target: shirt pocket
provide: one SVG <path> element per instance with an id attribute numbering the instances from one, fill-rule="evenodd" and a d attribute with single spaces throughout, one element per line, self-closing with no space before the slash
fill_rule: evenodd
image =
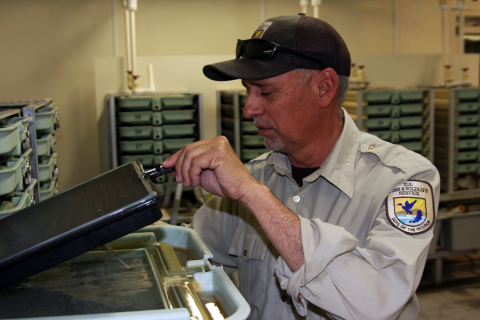
<path id="1" fill-rule="evenodd" d="M 234 237 L 232 245 L 229 251 L 229 254 L 234 255 L 241 259 L 245 262 L 251 259 L 262 261 L 266 258 L 268 250 L 269 240 L 265 233 L 261 230 L 249 229 L 251 230 L 237 230 L 237 231 Z"/>

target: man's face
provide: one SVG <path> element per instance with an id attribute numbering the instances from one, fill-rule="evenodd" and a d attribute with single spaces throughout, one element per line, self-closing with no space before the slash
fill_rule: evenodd
<path id="1" fill-rule="evenodd" d="M 245 103 L 244 114 L 246 118 L 254 118 L 255 124 L 258 129 L 258 135 L 265 137 L 265 146 L 271 150 L 278 151 L 288 154 L 292 154 L 308 145 L 315 133 L 314 129 L 321 125 L 318 120 L 320 108 L 316 107 L 315 100 L 316 91 L 308 77 L 302 77 L 302 73 L 294 70 L 278 76 L 259 80 L 242 80 L 243 85 L 247 88 L 248 96 Z"/>

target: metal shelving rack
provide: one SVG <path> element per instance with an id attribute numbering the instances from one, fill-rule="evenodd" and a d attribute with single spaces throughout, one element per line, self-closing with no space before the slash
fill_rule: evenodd
<path id="1" fill-rule="evenodd" d="M 108 106 L 109 122 L 110 168 L 112 169 L 126 162 L 137 160 L 145 167 L 153 166 L 153 164 L 163 162 L 171 153 L 178 151 L 166 146 L 172 140 L 164 137 L 166 133 L 165 119 L 168 112 L 177 111 L 183 111 L 193 113 L 193 118 L 185 121 L 177 120 L 166 124 L 173 130 L 180 129 L 182 125 L 195 126 L 194 132 L 183 135 L 186 144 L 194 141 L 203 139 L 203 114 L 202 95 L 195 93 L 174 93 L 154 92 L 156 93 L 134 94 L 129 93 L 107 94 L 106 101 Z M 170 208 L 170 225 L 178 222 L 178 215 L 183 192 L 191 189 L 197 198 L 203 198 L 197 188 L 184 189 L 182 184 L 176 184 L 174 197 L 172 206 L 170 202 L 174 184 L 172 175 L 168 175 L 168 182 L 164 176 L 155 181 L 157 187 L 164 195 L 163 208 Z M 193 105 L 183 105 L 175 102 L 166 110 L 164 104 L 166 99 L 174 99 L 175 97 L 182 98 L 182 97 L 193 98 Z M 148 152 L 121 150 L 121 144 L 127 144 L 132 142 L 134 147 L 142 147 L 147 143 L 153 144 L 153 148 Z M 133 129 L 130 137 L 121 136 L 120 130 L 128 130 Z M 149 139 L 142 131 L 147 128 L 153 128 Z M 130 117 L 132 121 L 124 121 L 119 118 L 125 116 Z M 148 116 L 150 120 L 144 120 L 143 116 Z M 178 144 L 178 149 L 184 146 Z M 168 152 L 162 151 L 168 147 Z M 125 106 L 121 108 L 123 102 Z M 136 135 L 140 136 L 137 140 Z M 134 124 L 138 120 L 138 124 Z"/>
<path id="2" fill-rule="evenodd" d="M 352 117 L 360 130 L 366 131 L 377 136 L 382 139 L 396 144 L 400 144 L 411 150 L 420 153 L 428 159 L 433 161 L 435 152 L 434 141 L 435 128 L 433 125 L 435 117 L 434 98 L 434 89 L 361 89 L 359 90 L 349 90 L 344 100 L 343 106 Z"/>
<path id="3" fill-rule="evenodd" d="M 264 144 L 264 138 L 258 135 L 258 131 L 254 124 L 253 119 L 245 119 L 243 116 L 243 109 L 246 98 L 246 91 L 230 90 L 228 91 L 217 91 L 217 134 L 226 136 L 238 157 L 245 163 L 269 151 Z"/>
<path id="4" fill-rule="evenodd" d="M 471 88 L 447 88 L 435 90 L 435 104 L 437 116 L 435 120 L 435 124 L 439 134 L 436 135 L 436 141 L 438 152 L 435 157 L 435 164 L 439 170 L 442 181 L 442 189 L 450 199 L 461 199 L 467 197 L 479 197 L 480 193 L 479 185 L 480 163 L 480 88 L 473 87 Z"/>

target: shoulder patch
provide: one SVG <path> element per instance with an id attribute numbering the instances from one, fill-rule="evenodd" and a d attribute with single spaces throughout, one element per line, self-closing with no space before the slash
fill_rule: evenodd
<path id="1" fill-rule="evenodd" d="M 389 221 L 393 226 L 407 234 L 413 235 L 423 233 L 431 229 L 434 226 L 435 218 L 433 192 L 431 185 L 426 181 L 408 180 L 396 186 L 387 197 L 386 202 L 386 214 Z"/>

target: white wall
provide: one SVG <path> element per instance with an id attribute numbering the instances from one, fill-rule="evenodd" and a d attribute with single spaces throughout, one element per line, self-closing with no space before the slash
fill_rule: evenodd
<path id="1" fill-rule="evenodd" d="M 0 0 L 0 100 L 20 100 L 50 97 L 55 100 L 59 109 L 61 125 L 57 138 L 60 189 L 64 190 L 95 176 L 104 171 L 102 155 L 107 147 L 101 142 L 105 135 L 101 120 L 103 111 L 97 109 L 95 86 L 97 81 L 110 81 L 105 77 L 95 78 L 95 68 L 96 58 L 112 58 L 113 54 L 111 1 L 107 0 Z M 137 16 L 137 52 L 139 56 L 170 57 L 174 56 L 233 55 L 236 38 L 248 38 L 260 22 L 260 0 L 139 0 L 139 8 Z M 370 54 L 391 54 L 393 49 L 392 26 L 393 0 L 324 0 L 320 10 L 321 17 L 334 26 L 342 34 L 353 55 Z M 398 54 L 441 54 L 440 13 L 437 0 L 398 0 Z M 300 13 L 299 0 L 266 0 L 266 17 Z M 117 0 L 119 53 L 124 56 L 122 1 Z M 467 0 L 467 6 L 479 10 L 479 3 Z M 449 53 L 455 53 L 457 49 L 451 39 L 449 47 Z M 169 81 L 158 76 L 158 83 Z"/>

